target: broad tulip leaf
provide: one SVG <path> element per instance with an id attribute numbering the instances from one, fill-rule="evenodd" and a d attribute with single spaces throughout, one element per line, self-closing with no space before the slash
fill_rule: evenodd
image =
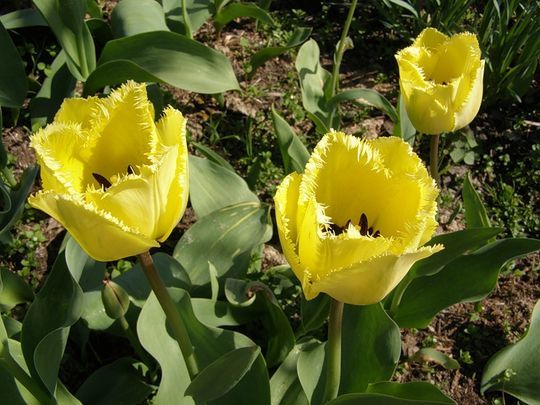
<path id="1" fill-rule="evenodd" d="M 234 167 L 224 158 L 219 155 L 219 154 L 209 147 L 203 144 L 195 142 L 192 142 L 192 144 L 197 150 L 200 153 L 206 158 L 216 164 L 236 174 Z"/>
<path id="2" fill-rule="evenodd" d="M 219 32 L 228 23 L 237 18 L 246 17 L 250 17 L 267 24 L 273 24 L 273 20 L 269 13 L 265 10 L 252 3 L 232 3 L 226 7 L 218 11 L 218 12 L 214 17 L 214 25 Z"/>
<path id="3" fill-rule="evenodd" d="M 438 364 L 442 366 L 446 369 L 459 369 L 460 367 L 459 363 L 454 359 L 443 353 L 435 349 L 431 348 L 422 348 L 416 352 L 410 357 L 409 361 L 413 362 L 417 361 L 424 362 L 433 362 Z"/>
<path id="4" fill-rule="evenodd" d="M 297 368 L 298 377 L 302 388 L 310 404 L 318 404 L 322 402 L 324 391 L 324 385 L 326 378 L 326 369 L 327 365 L 326 358 L 326 342 L 320 342 L 313 340 L 305 343 L 300 347 L 301 351 L 298 357 Z"/>
<path id="5" fill-rule="evenodd" d="M 249 188 L 246 182 L 239 176 L 235 173 L 207 159 L 200 158 L 195 156 L 189 156 L 189 162 L 190 184 L 190 200 L 193 208 L 198 218 L 202 218 L 212 212 L 230 205 L 246 202 L 258 203 L 259 199 Z"/>
<path id="6" fill-rule="evenodd" d="M 162 374 L 160 385 L 154 401 L 158 404 L 165 404 L 178 403 L 181 395 L 187 388 L 189 384 L 189 376 L 178 345 L 174 338 L 169 335 L 165 316 L 153 292 L 146 302 L 141 312 L 137 325 L 137 332 L 143 346 L 158 362 L 161 366 Z M 253 342 L 245 336 L 236 332 L 206 326 L 196 319 L 193 312 L 189 295 L 183 290 L 169 287 L 168 292 L 175 303 L 187 329 L 194 347 L 199 370 L 202 370 L 223 355 L 237 348 L 254 346 Z M 269 392 L 268 377 L 264 361 L 260 355 L 256 360 L 254 366 L 245 375 L 239 383 L 226 394 L 217 400 L 215 404 L 269 404 Z M 181 402 L 187 404 L 194 403 L 190 398 L 183 398 Z"/>
<path id="7" fill-rule="evenodd" d="M 9 230 L 19 217 L 23 210 L 26 199 L 32 188 L 38 171 L 38 168 L 34 166 L 26 169 L 23 174 L 19 183 L 16 187 L 9 192 L 9 209 L 5 212 L 0 212 L 0 237 Z M 2 186 L 1 181 L 0 183 L 0 189 Z"/>
<path id="8" fill-rule="evenodd" d="M 182 6 L 185 1 L 187 12 L 192 33 L 197 31 L 215 12 L 214 2 L 213 0 L 161 0 L 162 5 L 165 12 L 167 24 L 171 30 L 183 35 L 187 34 L 183 19 Z"/>
<path id="9" fill-rule="evenodd" d="M 18 275 L 0 266 L 0 310 L 7 312 L 17 305 L 26 302 L 30 302 L 35 298 L 31 287 Z"/>
<path id="10" fill-rule="evenodd" d="M 91 72 L 95 69 L 96 64 L 95 55 L 95 46 L 89 29 L 84 20 L 86 8 L 86 0 L 58 0 L 54 1 L 44 0 L 33 0 L 33 2 L 55 35 L 62 48 L 66 52 L 67 58 L 67 62 L 70 72 L 79 80 L 86 80 Z"/>
<path id="11" fill-rule="evenodd" d="M 411 277 L 429 276 L 437 273 L 453 260 L 466 253 L 477 249 L 485 244 L 491 239 L 501 232 L 503 228 L 472 228 L 449 233 L 434 236 L 427 244 L 432 246 L 438 244 L 442 244 L 445 248 L 441 251 L 431 256 L 416 263 L 410 271 Z"/>
<path id="12" fill-rule="evenodd" d="M 342 365 L 340 389 L 341 394 L 360 392 L 365 391 L 369 383 L 389 380 L 393 374 L 401 353 L 401 337 L 399 328 L 383 309 L 381 303 L 364 306 L 345 305 L 343 316 L 342 331 Z"/>
<path id="13" fill-rule="evenodd" d="M 297 364 L 299 356 L 301 352 L 301 344 L 295 346 L 272 376 L 270 380 L 271 400 L 272 405 L 308 405 L 309 403 L 300 383 L 297 371 Z"/>
<path id="14" fill-rule="evenodd" d="M 301 305 L 301 334 L 303 335 L 309 332 L 320 328 L 326 321 L 328 317 L 330 309 L 331 300 L 329 296 L 325 294 L 321 294 L 308 302 L 302 294 Z"/>
<path id="15" fill-rule="evenodd" d="M 23 322 L 21 344 L 25 359 L 31 374 L 34 379 L 43 383 L 50 393 L 54 393 L 56 388 L 58 371 L 67 340 L 70 328 L 81 316 L 83 305 L 83 295 L 81 289 L 70 273 L 67 267 L 64 253 L 60 253 L 44 286 L 38 293 Z"/>
<path id="16" fill-rule="evenodd" d="M 393 106 L 384 96 L 375 90 L 366 88 L 359 88 L 357 89 L 352 89 L 343 91 L 330 99 L 329 104 L 335 105 L 345 101 L 355 101 L 367 105 L 375 107 L 386 113 L 395 124 L 399 122 L 399 118 L 396 110 Z"/>
<path id="17" fill-rule="evenodd" d="M 115 38 L 134 35 L 145 32 L 158 31 L 167 31 L 169 30 L 166 24 L 164 11 L 161 5 L 156 0 L 121 0 L 115 7 L 111 17 L 112 31 Z"/>
<path id="18" fill-rule="evenodd" d="M 0 16 L 0 23 L 8 30 L 30 27 L 37 26 L 47 26 L 46 22 L 38 11 L 34 9 L 21 9 L 8 13 L 4 15 Z"/>
<path id="19" fill-rule="evenodd" d="M 287 355 L 294 346 L 295 338 L 290 324 L 288 318 L 284 313 L 272 292 L 265 284 L 255 281 L 249 282 L 228 278 L 225 284 L 225 294 L 230 303 L 246 308 L 249 307 L 251 311 L 257 314 L 257 318 L 262 324 L 268 337 L 265 358 L 269 367 L 272 367 L 282 362 Z"/>
<path id="20" fill-rule="evenodd" d="M 64 51 L 61 51 L 54 60 L 51 66 L 51 72 L 44 80 L 41 88 L 34 98 L 30 101 L 30 110 L 32 122 L 32 128 L 35 130 L 52 121 L 61 104 L 65 98 L 72 96 L 76 84 L 76 80 L 71 73 L 67 65 L 66 55 Z"/>
<path id="21" fill-rule="evenodd" d="M 305 42 L 310 36 L 312 31 L 312 27 L 297 27 L 291 35 L 285 46 L 273 47 L 267 47 L 260 50 L 253 55 L 250 60 L 251 70 L 249 74 L 250 79 L 253 76 L 257 69 L 270 59 L 278 56 L 285 52 L 298 46 Z"/>
<path id="22" fill-rule="evenodd" d="M 472 302 L 480 300 L 489 294 L 496 284 L 500 268 L 508 261 L 522 256 L 540 249 L 540 240 L 515 238 L 494 241 L 470 254 L 462 256 L 445 265 L 443 269 L 433 275 L 414 279 L 405 291 L 400 304 L 393 315 L 393 319 L 403 328 L 415 327 L 420 328 L 426 327 L 438 312 L 454 304 L 462 302 Z"/>
<path id="23" fill-rule="evenodd" d="M 398 106 L 397 111 L 399 114 L 397 123 L 394 123 L 393 135 L 400 137 L 406 142 L 407 142 L 412 146 L 414 143 L 416 131 L 409 118 L 406 109 L 404 100 L 401 94 L 398 98 Z"/>
<path id="24" fill-rule="evenodd" d="M 379 382 L 381 383 L 370 384 L 365 392 L 369 393 L 373 393 L 389 395 L 400 398 L 419 401 L 433 401 L 442 404 L 456 404 L 453 400 L 449 398 L 445 395 L 435 386 L 426 382 L 410 382 L 406 383 L 386 382 Z"/>
<path id="25" fill-rule="evenodd" d="M 246 202 L 226 207 L 211 213 L 200 219 L 184 233 L 175 248 L 173 255 L 187 271 L 194 287 L 204 287 L 208 288 L 210 283 L 209 262 L 213 264 L 217 271 L 220 283 L 222 286 L 226 277 L 243 277 L 249 267 L 252 249 L 268 240 L 271 236 L 268 231 L 269 227 L 269 218 L 268 207 L 252 202 Z"/>
<path id="26" fill-rule="evenodd" d="M 2 315 L 1 318 L 2 321 L 6 331 L 9 338 L 14 338 L 20 334 L 22 326 L 22 323 L 8 316 Z"/>
<path id="27" fill-rule="evenodd" d="M 533 311 L 530 325 L 528 330 L 521 340 L 514 344 L 507 346 L 493 356 L 488 362 L 483 372 L 481 384 L 481 393 L 483 394 L 487 391 L 499 390 L 510 394 L 527 404 L 539 404 L 540 394 L 540 370 L 538 366 L 540 363 L 540 301 L 538 301 Z"/>
<path id="28" fill-rule="evenodd" d="M 137 404 L 144 403 L 145 400 L 154 389 L 146 383 L 143 376 L 137 366 L 137 361 L 130 358 L 121 358 L 100 368 L 90 375 L 78 390 L 76 397 L 85 404 L 115 405 L 118 404 Z"/>
<path id="29" fill-rule="evenodd" d="M 158 252 L 152 256 L 156 270 L 166 287 L 174 287 L 189 290 L 191 286 L 190 279 L 186 271 L 177 260 L 162 252 Z M 139 307 L 143 306 L 151 291 L 148 280 L 142 269 L 141 265 L 138 262 L 134 267 L 120 276 L 114 278 L 114 282 L 121 286 L 129 295 L 133 304 Z"/>
<path id="30" fill-rule="evenodd" d="M 250 347 L 244 347 L 233 350 L 220 357 L 201 371 L 193 380 L 186 390 L 185 395 L 190 396 L 194 399 L 196 403 L 202 403 L 214 400 L 220 398 L 237 385 L 254 364 L 255 360 L 262 354 L 258 346 L 252 346 Z"/>
<path id="31" fill-rule="evenodd" d="M 491 227 L 490 222 L 484 205 L 478 194 L 471 183 L 470 173 L 467 173 L 463 185 L 462 195 L 465 209 L 465 217 L 468 228 L 481 227 Z"/>
<path id="32" fill-rule="evenodd" d="M 300 139 L 297 136 L 294 131 L 289 125 L 275 110 L 272 105 L 272 121 L 277 138 L 286 174 L 288 174 L 294 171 L 300 173 L 302 173 L 310 155 L 307 149 Z"/>
<path id="33" fill-rule="evenodd" d="M 108 42 L 103 50 L 96 69 L 88 79 L 85 86 L 85 93 L 93 93 L 107 85 L 118 84 L 128 80 L 163 82 L 179 88 L 199 93 L 212 94 L 239 89 L 238 83 L 229 60 L 222 54 L 198 42 L 175 33 L 164 31 L 147 32 L 118 39 Z"/>
<path id="34" fill-rule="evenodd" d="M 412 399 L 405 397 L 393 396 L 385 394 L 375 393 L 354 393 L 340 396 L 333 400 L 326 403 L 326 405 L 382 405 L 380 404 L 389 405 L 432 405 L 453 404 L 456 403 L 450 400 L 443 401 L 436 399 L 432 400 L 420 399 Z"/>
<path id="35" fill-rule="evenodd" d="M 303 105 L 310 117 L 315 123 L 317 127 L 317 131 L 321 133 L 327 133 L 330 127 L 337 127 L 337 117 L 335 122 L 329 122 L 331 114 L 335 109 L 328 101 L 327 95 L 328 89 L 331 85 L 331 74 L 322 67 L 319 60 L 320 52 L 318 44 L 311 38 L 301 46 L 298 53 L 295 65 L 299 75 Z"/>
<path id="36" fill-rule="evenodd" d="M 0 107 L 10 107 L 17 108 L 21 106 L 26 96 L 28 89 L 27 78 L 22 60 L 4 25 L 0 21 L 0 53 L 2 56 L 2 61 L 0 64 Z"/>
<path id="37" fill-rule="evenodd" d="M 191 301 L 196 318 L 205 325 L 213 327 L 234 326 L 242 325 L 256 319 L 257 314 L 250 310 L 231 305 L 229 302 L 217 301 L 211 299 L 199 298 L 192 298 Z"/>

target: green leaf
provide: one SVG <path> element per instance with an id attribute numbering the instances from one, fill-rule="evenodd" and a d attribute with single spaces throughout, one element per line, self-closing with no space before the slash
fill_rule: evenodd
<path id="1" fill-rule="evenodd" d="M 270 380 L 270 385 L 272 405 L 308 405 L 309 403 L 300 383 L 297 371 L 297 364 L 302 345 L 301 344 L 295 346 L 272 376 Z"/>
<path id="2" fill-rule="evenodd" d="M 274 128 L 277 138 L 286 174 L 288 174 L 294 171 L 302 173 L 310 155 L 305 146 L 289 125 L 275 110 L 272 105 L 272 119 Z"/>
<path id="3" fill-rule="evenodd" d="M 86 0 L 58 0 L 54 1 L 46 0 L 33 0 L 33 2 L 55 35 L 62 48 L 66 53 L 68 66 L 71 73 L 79 80 L 85 80 L 95 68 L 96 64 L 94 43 L 89 29 L 84 20 L 86 5 Z"/>
<path id="4" fill-rule="evenodd" d="M 215 12 L 214 1 L 212 0 L 162 0 L 161 2 L 166 15 L 167 24 L 170 28 L 172 30 L 180 34 L 186 35 L 187 34 L 183 19 L 182 6 L 184 1 L 189 19 L 190 26 L 192 32 L 196 32 Z"/>
<path id="5" fill-rule="evenodd" d="M 138 319 L 137 328 L 138 335 L 143 346 L 160 364 L 162 372 L 160 385 L 154 401 L 158 404 L 169 404 L 178 403 L 179 397 L 186 389 L 189 384 L 189 376 L 177 342 L 169 335 L 165 316 L 153 292 L 145 304 Z M 251 347 L 255 344 L 248 338 L 240 333 L 206 326 L 197 320 L 194 315 L 189 296 L 185 291 L 169 287 L 168 291 L 176 305 L 187 329 L 194 347 L 199 369 L 202 370 L 224 354 L 241 347 Z M 215 403 L 220 405 L 237 404 L 259 404 L 264 405 L 269 403 L 269 388 L 267 371 L 263 358 L 259 356 L 250 370 L 235 387 Z M 182 403 L 194 403 L 188 398 L 183 398 Z"/>
<path id="6" fill-rule="evenodd" d="M 65 51 L 61 51 L 54 60 L 51 66 L 51 72 L 44 80 L 41 88 L 34 98 L 30 101 L 30 110 L 32 122 L 32 128 L 36 130 L 48 123 L 52 122 L 53 119 L 64 99 L 72 96 L 76 84 L 76 80 L 69 70 L 67 63 Z"/>
<path id="7" fill-rule="evenodd" d="M 18 340 L 19 336 L 17 336 L 21 333 L 22 323 L 8 316 L 2 315 L 1 318 L 2 321 L 6 331 L 9 338 L 15 338 L 16 335 Z"/>
<path id="8" fill-rule="evenodd" d="M 365 391 L 369 383 L 388 380 L 392 377 L 401 353 L 401 337 L 399 328 L 383 309 L 379 303 L 367 306 L 361 306 L 345 305 L 343 316 L 342 331 L 342 353 L 346 354 L 342 358 L 340 393 L 344 394 Z"/>
<path id="9" fill-rule="evenodd" d="M 38 171 L 37 167 L 30 167 L 25 170 L 18 185 L 9 192 L 9 209 L 5 212 L 0 212 L 0 238 L 6 233 L 8 232 L 11 227 L 16 221 L 24 208 L 24 206 L 26 199 L 32 188 Z M 1 188 L 1 182 L 0 184 L 0 190 Z"/>
<path id="10" fill-rule="evenodd" d="M 209 287 L 210 279 L 208 265 L 209 261 L 216 267 L 221 285 L 226 277 L 243 277 L 249 266 L 253 248 L 268 240 L 271 236 L 268 231 L 270 226 L 268 207 L 252 202 L 247 202 L 226 207 L 211 213 L 200 219 L 184 233 L 175 248 L 173 255 L 187 271 L 194 287 Z"/>
<path id="11" fill-rule="evenodd" d="M 490 222 L 484 205 L 478 194 L 471 183 L 470 173 L 467 174 L 464 181 L 462 193 L 465 211 L 465 217 L 468 228 L 481 227 L 491 227 Z"/>
<path id="12" fill-rule="evenodd" d="M 190 200 L 192 206 L 199 219 L 219 209 L 235 204 L 246 202 L 258 203 L 259 199 L 249 188 L 246 182 L 239 176 L 235 173 L 207 159 L 200 158 L 192 155 L 189 158 L 190 188 Z"/>
<path id="13" fill-rule="evenodd" d="M 532 314 L 529 329 L 520 341 L 504 348 L 495 354 L 488 362 L 483 372 L 481 383 L 481 393 L 483 394 L 488 391 L 499 390 L 510 394 L 522 401 L 529 404 L 539 404 L 540 392 L 540 371 L 538 366 L 540 363 L 540 301 L 538 301 L 535 306 Z"/>
<path id="14" fill-rule="evenodd" d="M 373 89 L 363 88 L 356 89 L 351 89 L 342 92 L 330 99 L 329 103 L 333 106 L 344 101 L 349 101 L 353 100 L 360 103 L 378 108 L 387 114 L 394 123 L 399 123 L 399 118 L 396 110 L 393 106 L 385 97 Z"/>
<path id="15" fill-rule="evenodd" d="M 319 329 L 326 321 L 328 317 L 330 308 L 331 300 L 329 296 L 325 294 L 321 294 L 308 302 L 302 294 L 301 305 L 301 330 L 299 331 L 303 335 L 308 333 L 311 331 Z"/>
<path id="16" fill-rule="evenodd" d="M 410 272 L 411 278 L 432 275 L 437 273 L 453 260 L 466 253 L 474 250 L 484 245 L 502 231 L 502 228 L 472 228 L 434 236 L 426 245 L 432 246 L 438 244 L 444 245 L 444 250 L 418 262 L 411 268 Z"/>
<path id="17" fill-rule="evenodd" d="M 459 369 L 460 367 L 459 363 L 454 359 L 443 353 L 435 349 L 431 348 L 422 348 L 416 352 L 410 357 L 409 361 L 414 362 L 433 362 L 438 364 L 442 366 L 446 369 Z"/>
<path id="18" fill-rule="evenodd" d="M 0 266 L 0 309 L 3 313 L 9 311 L 17 305 L 26 302 L 30 302 L 35 298 L 31 287 L 18 275 Z"/>
<path id="19" fill-rule="evenodd" d="M 236 174 L 234 167 L 224 158 L 212 149 L 205 145 L 197 142 L 192 142 L 192 144 L 197 150 L 199 152 L 206 158 L 214 163 Z"/>
<path id="20" fill-rule="evenodd" d="M 56 388 L 58 371 L 68 337 L 70 327 L 78 320 L 82 312 L 83 295 L 81 289 L 71 275 L 67 267 L 64 254 L 60 253 L 45 284 L 38 294 L 29 309 L 23 322 L 21 343 L 24 356 L 32 377 L 43 384 L 50 393 L 54 393 Z"/>
<path id="21" fill-rule="evenodd" d="M 17 108 L 21 106 L 26 96 L 28 89 L 27 78 L 22 60 L 7 31 L 0 21 L 0 53 L 2 56 L 2 61 L 0 64 L 0 106 L 7 107 Z"/>
<path id="22" fill-rule="evenodd" d="M 96 69 L 88 79 L 85 86 L 85 93 L 90 94 L 107 85 L 119 84 L 129 79 L 140 81 L 163 82 L 179 88 L 200 93 L 211 94 L 240 89 L 229 60 L 222 54 L 198 42 L 172 32 L 159 31 L 143 33 L 110 41 L 106 45 L 103 50 Z"/>
<path id="23" fill-rule="evenodd" d="M 248 309 L 240 308 L 233 305 L 228 302 L 220 301 L 216 301 L 211 299 L 199 298 L 192 298 L 191 301 L 196 318 L 206 325 L 212 327 L 237 326 L 245 324 L 255 319 L 256 319 L 257 314 Z"/>
<path id="24" fill-rule="evenodd" d="M 270 59 L 278 56 L 285 52 L 298 46 L 305 42 L 310 36 L 312 31 L 312 27 L 297 27 L 291 35 L 285 46 L 275 47 L 267 47 L 260 50 L 253 55 L 250 60 L 251 70 L 249 73 L 249 78 L 252 78 L 257 69 Z"/>
<path id="25" fill-rule="evenodd" d="M 165 15 L 162 7 L 156 0 L 121 0 L 115 7 L 112 13 L 111 19 L 112 31 L 115 38 L 134 35 L 145 32 L 158 31 L 169 31 L 165 19 Z"/>
<path id="26" fill-rule="evenodd" d="M 515 238 L 495 241 L 468 255 L 461 256 L 446 265 L 437 273 L 433 275 L 414 279 L 405 291 L 399 306 L 393 315 L 394 320 L 403 328 L 422 328 L 427 326 L 438 312 L 454 304 L 462 302 L 472 302 L 480 300 L 489 294 L 496 284 L 500 268 L 508 261 L 522 256 L 540 249 L 540 240 Z"/>
<path id="27" fill-rule="evenodd" d="M 380 404 L 389 405 L 437 405 L 446 404 L 450 402 L 441 402 L 437 400 L 412 400 L 384 394 L 372 393 L 356 393 L 354 394 L 349 394 L 343 395 L 331 401 L 326 403 L 326 405 L 382 405 Z"/>
<path id="28" fill-rule="evenodd" d="M 412 124 L 408 116 L 405 105 L 404 98 L 400 95 L 398 99 L 398 108 L 397 112 L 399 112 L 398 121 L 394 126 L 393 135 L 400 137 L 411 145 L 413 145 L 415 140 L 416 130 Z"/>
<path id="29" fill-rule="evenodd" d="M 8 13 L 4 15 L 0 16 L 0 23 L 8 30 L 37 26 L 47 26 L 46 22 L 38 11 L 34 9 L 21 9 Z"/>
<path id="30" fill-rule="evenodd" d="M 193 397 L 196 403 L 208 402 L 220 398 L 237 385 L 253 365 L 256 359 L 261 355 L 260 348 L 256 346 L 235 349 L 227 353 L 220 357 L 200 372 L 194 379 L 185 391 L 184 395 Z"/>
<path id="31" fill-rule="evenodd" d="M 288 319 L 272 292 L 265 284 L 256 281 L 248 282 L 229 278 L 226 280 L 225 289 L 225 295 L 231 304 L 250 309 L 255 314 L 257 319 L 261 322 L 267 337 L 267 349 L 265 357 L 268 367 L 272 367 L 282 362 L 287 355 L 294 346 L 295 342 L 295 337 Z"/>
<path id="32" fill-rule="evenodd" d="M 326 378 L 326 342 L 322 343 L 313 339 L 303 344 L 300 348 L 301 351 L 298 357 L 297 368 L 298 378 L 309 404 L 317 404 L 322 403 L 322 397 L 324 393 L 324 385 Z"/>
<path id="33" fill-rule="evenodd" d="M 188 290 L 191 286 L 191 282 L 189 276 L 186 271 L 179 262 L 172 257 L 162 252 L 158 252 L 152 256 L 156 269 L 161 279 L 166 287 L 175 287 Z M 141 307 L 143 306 L 151 291 L 147 278 L 138 262 L 134 267 L 120 276 L 114 278 L 114 282 L 121 286 L 129 295 L 134 305 Z"/>
<path id="34" fill-rule="evenodd" d="M 246 17 L 250 17 L 267 24 L 273 24 L 274 22 L 269 13 L 265 10 L 252 3 L 233 3 L 228 6 L 218 11 L 218 12 L 214 17 L 214 27 L 219 31 L 228 23 L 237 18 Z"/>
<path id="35" fill-rule="evenodd" d="M 337 127 L 334 122 L 330 123 L 329 121 L 333 111 L 335 111 L 335 105 L 331 105 L 328 101 L 325 91 L 327 86 L 331 84 L 331 74 L 322 67 L 319 60 L 320 52 L 318 45 L 312 38 L 300 47 L 296 60 L 295 66 L 299 75 L 303 106 L 309 114 L 310 118 L 314 121 L 317 127 L 317 131 L 321 133 L 327 133 L 330 127 Z"/>
<path id="36" fill-rule="evenodd" d="M 85 404 L 115 405 L 118 404 L 141 404 L 154 389 L 146 383 L 140 369 L 140 363 L 133 359 L 129 358 L 121 358 L 111 363 L 106 365 L 96 370 L 93 374 L 89 376 L 79 389 L 76 396 Z"/>
<path id="37" fill-rule="evenodd" d="M 456 404 L 453 400 L 449 398 L 445 395 L 435 386 L 426 382 L 410 382 L 406 383 L 386 382 L 373 383 L 369 385 L 366 391 L 368 393 L 373 393 L 389 395 L 400 398 L 412 400 L 421 401 L 432 401 L 441 404 Z"/>

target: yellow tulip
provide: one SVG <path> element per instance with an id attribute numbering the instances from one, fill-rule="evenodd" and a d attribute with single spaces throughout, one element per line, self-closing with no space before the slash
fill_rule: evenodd
<path id="1" fill-rule="evenodd" d="M 96 260 L 108 261 L 142 253 L 166 240 L 182 216 L 188 200 L 188 158 L 185 129 L 186 121 L 180 112 L 171 107 L 166 108 L 161 119 L 155 124 L 153 105 L 148 101 L 145 85 L 129 82 L 105 98 L 89 97 L 68 99 L 64 101 L 53 122 L 33 135 L 31 141 L 41 168 L 42 190 L 29 198 L 30 205 L 44 211 L 63 224 L 86 252 Z"/>
<path id="2" fill-rule="evenodd" d="M 399 68 L 401 93 L 411 122 L 418 131 L 428 134 L 437 134 L 455 131 L 466 126 L 474 119 L 481 105 L 484 68 L 484 64 L 476 35 L 469 33 L 461 33 L 449 37 L 432 28 L 426 28 L 416 39 L 411 46 L 399 51 L 396 56 Z"/>
<path id="3" fill-rule="evenodd" d="M 310 158 L 303 174 L 293 173 L 287 176 L 278 188 L 275 199 L 277 225 L 284 254 L 302 285 L 305 297 L 309 300 L 323 292 L 338 300 L 349 304 L 364 305 L 379 302 L 398 284 L 415 262 L 440 250 L 443 246 L 420 247 L 430 239 L 437 225 L 435 218 L 438 190 L 421 161 L 408 144 L 396 137 L 362 140 L 337 132 L 330 132 L 322 138 Z"/>

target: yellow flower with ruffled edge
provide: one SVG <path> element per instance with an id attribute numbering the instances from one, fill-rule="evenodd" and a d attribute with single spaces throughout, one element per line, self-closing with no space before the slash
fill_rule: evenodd
<path id="1" fill-rule="evenodd" d="M 293 173 L 287 176 L 279 186 L 274 199 L 278 231 L 283 251 L 294 272 L 301 282 L 306 299 L 313 299 L 322 291 L 335 299 L 349 304 L 366 305 L 379 302 L 398 284 L 415 262 L 441 250 L 443 246 L 420 247 L 430 239 L 437 226 L 435 218 L 438 189 L 421 161 L 408 144 L 396 137 L 363 140 L 338 132 L 329 132 L 319 142 L 309 160 L 303 174 Z"/>
<path id="2" fill-rule="evenodd" d="M 477 38 L 474 34 L 465 32 L 448 37 L 434 28 L 426 28 L 415 40 L 412 45 L 398 52 L 396 56 L 399 68 L 401 94 L 404 100 L 408 116 L 416 129 L 424 134 L 436 134 L 455 131 L 468 125 L 478 113 L 482 99 L 484 66 Z"/>
<path id="3" fill-rule="evenodd" d="M 30 138 L 40 166 L 43 190 L 29 197 L 30 205 L 47 213 L 60 222 L 90 256 L 99 261 L 109 261 L 142 253 L 166 240 L 184 213 L 188 198 L 188 156 L 186 140 L 186 121 L 180 112 L 171 107 L 166 108 L 160 120 L 155 123 L 153 105 L 148 101 L 145 85 L 129 81 L 105 98 L 91 97 L 66 99 L 52 122 Z"/>

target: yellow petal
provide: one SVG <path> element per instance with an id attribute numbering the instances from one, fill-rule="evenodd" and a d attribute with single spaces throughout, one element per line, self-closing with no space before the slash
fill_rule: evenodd
<path id="1" fill-rule="evenodd" d="M 58 193 L 79 193 L 83 191 L 85 187 L 83 181 L 84 163 L 80 155 L 81 145 L 84 141 L 84 137 L 78 124 L 72 123 L 53 123 L 38 131 L 31 139 L 31 146 L 35 149 L 37 160 L 40 166 L 42 183 L 44 189 L 56 191 Z"/>
<path id="2" fill-rule="evenodd" d="M 369 261 L 354 264 L 348 268 L 338 270 L 330 274 L 325 278 L 314 282 L 304 291 L 307 299 L 315 298 L 319 293 L 324 292 L 337 300 L 348 304 L 359 305 L 369 305 L 381 301 L 403 278 L 415 262 L 443 249 L 441 245 L 430 247 L 425 247 L 413 252 L 399 256 L 389 255 L 376 257 Z"/>
<path id="3" fill-rule="evenodd" d="M 484 60 L 482 60 L 479 69 L 475 71 L 468 84 L 467 88 L 463 88 L 460 98 L 455 102 L 459 104 L 456 109 L 454 130 L 462 128 L 469 124 L 476 116 L 480 108 L 482 100 L 483 90 Z M 460 103 L 461 99 L 464 102 Z"/>
<path id="4" fill-rule="evenodd" d="M 86 98 L 70 98 L 64 100 L 54 119 L 54 123 L 63 123 L 70 124 L 77 123 L 84 130 L 90 129 L 93 125 L 92 121 L 98 113 L 101 106 L 101 100 L 97 97 L 90 97 Z"/>
<path id="5" fill-rule="evenodd" d="M 180 112 L 170 106 L 164 110 L 164 114 L 160 121 L 156 124 L 158 136 L 160 140 L 159 144 L 165 145 L 177 150 L 177 156 L 174 168 L 172 169 L 173 175 L 167 194 L 162 202 L 162 213 L 159 218 L 158 224 L 156 230 L 156 238 L 160 241 L 166 240 L 174 228 L 180 220 L 186 208 L 189 194 L 189 174 L 188 153 L 186 137 L 186 121 Z M 160 182 L 156 185 L 161 189 L 165 189 L 163 184 L 168 184 L 163 174 L 160 177 Z M 160 171 L 169 170 L 161 168 Z"/>
<path id="6" fill-rule="evenodd" d="M 147 98 L 145 84 L 128 83 L 113 91 L 110 96 L 102 100 L 101 106 L 95 120 L 90 136 L 92 144 L 88 145 L 87 170 L 87 178 L 91 183 L 92 173 L 97 173 L 109 179 L 116 175 L 126 173 L 128 164 L 132 167 L 153 164 L 150 158 L 156 147 L 157 137 L 154 121 L 153 108 Z"/>
<path id="7" fill-rule="evenodd" d="M 99 210 L 92 205 L 70 196 L 60 195 L 53 192 L 41 192 L 29 197 L 29 204 L 47 213 L 59 221 L 70 233 L 90 256 L 99 261 L 111 261 L 142 253 L 159 245 L 156 241 L 135 231 L 107 213 Z"/>
<path id="8" fill-rule="evenodd" d="M 431 27 L 428 27 L 422 31 L 414 41 L 412 46 L 420 48 L 426 48 L 431 51 L 435 51 L 448 40 L 448 36 L 447 36 L 436 29 Z"/>

